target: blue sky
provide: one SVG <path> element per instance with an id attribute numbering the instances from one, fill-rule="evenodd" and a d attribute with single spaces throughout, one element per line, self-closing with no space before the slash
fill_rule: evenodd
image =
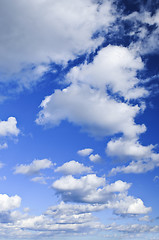
<path id="1" fill-rule="evenodd" d="M 0 239 L 39 239 L 44 240 L 48 239 L 101 240 L 110 239 L 157 240 L 159 232 L 159 210 L 158 205 L 159 171 L 158 122 L 159 110 L 158 106 L 159 96 L 158 85 L 159 69 L 158 65 L 159 57 L 159 4 L 158 0 L 127 1 L 123 0 L 75 0 L 26 0 L 15 0 L 11 2 L 7 0 L 0 0 L 0 120 Z"/>

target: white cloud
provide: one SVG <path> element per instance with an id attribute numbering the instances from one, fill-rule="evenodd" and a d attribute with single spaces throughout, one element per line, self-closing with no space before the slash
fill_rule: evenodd
<path id="1" fill-rule="evenodd" d="M 21 203 L 21 198 L 17 195 L 9 197 L 7 194 L 0 194 L 0 212 L 7 211 L 17 208 L 19 208 Z"/>
<path id="2" fill-rule="evenodd" d="M 136 234 L 142 233 L 146 233 L 146 234 L 154 232 L 158 232 L 159 230 L 158 226 L 154 226 L 139 224 L 128 224 L 122 225 L 113 224 L 106 226 L 106 230 L 116 230 L 118 232 L 128 233 L 127 237 L 128 235 L 129 239 L 130 237 L 131 232 L 133 234 L 134 232 L 135 236 L 134 235 L 132 236 L 136 238 Z"/>
<path id="3" fill-rule="evenodd" d="M 45 177 L 41 176 L 37 177 L 35 177 L 31 179 L 31 181 L 36 182 L 42 184 L 47 184 L 46 181 Z"/>
<path id="4" fill-rule="evenodd" d="M 148 215 L 146 215 L 144 216 L 140 218 L 139 217 L 139 221 L 143 221 L 148 222 L 150 221 L 150 219 Z"/>
<path id="5" fill-rule="evenodd" d="M 52 186 L 61 196 L 64 201 L 76 202 L 89 203 L 93 204 L 92 206 L 89 204 L 79 207 L 75 205 L 72 207 L 72 211 L 78 212 L 79 211 L 83 213 L 87 212 L 96 211 L 108 208 L 113 210 L 114 213 L 118 215 L 133 215 L 146 214 L 151 211 L 151 207 L 146 207 L 143 202 L 140 198 L 136 198 L 132 196 L 129 196 L 127 192 L 131 185 L 130 183 L 124 182 L 120 180 L 110 184 L 106 184 L 105 178 L 97 177 L 94 173 L 89 175 L 85 176 L 78 179 L 71 176 L 63 177 L 53 183 Z M 54 208 L 49 209 L 47 213 L 52 215 L 56 214 L 64 209 L 70 211 L 69 205 L 65 205 L 63 202 L 58 211 Z"/>
<path id="6" fill-rule="evenodd" d="M 39 113 L 36 123 L 41 125 L 48 124 L 55 126 L 59 125 L 62 120 L 67 120 L 70 122 L 80 125 L 86 131 L 92 135 L 97 136 L 103 136 L 110 135 L 121 132 L 129 136 L 133 137 L 145 131 L 146 129 L 144 125 L 138 125 L 134 123 L 134 118 L 140 110 L 139 106 L 131 106 L 126 103 L 118 102 L 112 99 L 106 94 L 96 89 L 92 89 L 87 85 L 80 85 L 72 84 L 71 86 L 65 89 L 61 90 L 56 90 L 55 93 L 45 98 L 45 99 L 41 104 L 42 109 Z"/>
<path id="7" fill-rule="evenodd" d="M 134 53 L 127 48 L 110 45 L 100 50 L 91 63 L 86 63 L 72 69 L 66 76 L 66 82 L 71 83 L 70 86 L 62 90 L 57 90 L 51 95 L 45 98 L 40 105 L 42 109 L 39 113 L 35 123 L 43 125 L 48 124 L 54 126 L 56 126 L 60 124 L 63 119 L 81 126 L 87 132 L 94 136 L 104 136 L 118 133 L 122 133 L 126 136 L 131 137 L 135 137 L 146 130 L 146 126 L 135 124 L 134 119 L 139 112 L 143 110 L 143 104 L 134 106 L 125 101 L 118 100 L 113 94 L 118 94 L 126 99 L 143 97 L 148 92 L 137 85 L 141 82 L 137 77 L 137 72 L 143 68 L 143 64 L 141 58 L 137 57 Z M 112 94 L 108 93 L 111 88 Z"/>
<path id="8" fill-rule="evenodd" d="M 36 174 L 40 172 L 40 170 L 49 168 L 53 165 L 51 161 L 47 159 L 43 159 L 41 160 L 34 160 L 31 164 L 27 165 L 25 164 L 17 165 L 15 168 L 14 174 L 24 174 L 29 175 Z"/>
<path id="9" fill-rule="evenodd" d="M 114 139 L 108 142 L 106 150 L 106 153 L 111 156 L 114 156 L 137 159 L 148 158 L 150 158 L 152 154 L 152 150 L 154 147 L 153 145 L 145 146 L 141 145 L 138 140 L 134 139 L 118 138 L 120 139 Z"/>
<path id="10" fill-rule="evenodd" d="M 159 180 L 159 176 L 155 176 L 153 180 L 155 182 L 157 182 Z"/>
<path id="11" fill-rule="evenodd" d="M 6 143 L 2 144 L 0 144 L 0 149 L 4 149 L 8 148 L 8 144 Z"/>
<path id="12" fill-rule="evenodd" d="M 0 21 L 4 23 L 0 27 L 1 36 L 0 37 L 1 42 L 0 53 L 1 57 L 0 64 L 0 70 L 4 75 L 5 73 L 9 74 L 18 72 L 27 68 L 28 64 L 32 69 L 32 65 L 36 65 L 38 70 L 41 65 L 45 66 L 51 62 L 66 62 L 71 59 L 74 59 L 76 55 L 82 54 L 97 47 L 103 41 L 102 37 L 93 38 L 93 35 L 98 31 L 107 31 L 112 22 L 114 22 L 116 18 L 113 12 L 111 1 L 105 1 L 100 4 L 96 1 L 90 0 L 79 0 L 81 1 L 66 0 L 53 1 L 47 0 L 41 1 L 37 0 L 33 1 L 29 0 L 27 1 L 15 0 L 14 4 L 6 1 L 0 3 Z M 26 84 L 26 78 L 22 79 L 21 84 Z M 4 26 L 8 26 L 8 30 L 7 32 Z M 40 74 L 44 71 L 40 69 Z"/>
<path id="13" fill-rule="evenodd" d="M 109 89 L 111 89 L 113 93 L 118 93 L 126 99 L 135 99 L 143 96 L 147 94 L 147 91 L 143 88 L 137 86 L 140 81 L 136 76 L 137 75 L 137 71 L 143 69 L 143 63 L 140 57 L 138 57 L 132 52 L 128 48 L 119 46 L 112 46 L 110 45 L 102 49 L 101 49 L 95 57 L 92 63 L 85 63 L 77 67 L 75 67 L 68 73 L 67 77 L 67 81 L 74 83 L 86 83 L 94 88 L 98 88 L 102 91 Z"/>
<path id="14" fill-rule="evenodd" d="M 89 156 L 93 151 L 94 150 L 90 148 L 86 148 L 81 150 L 80 151 L 79 149 L 77 153 L 81 156 Z"/>
<path id="15" fill-rule="evenodd" d="M 59 203 L 61 204 L 55 206 L 49 207 L 47 211 L 45 213 L 46 216 L 49 216 L 55 219 L 60 224 L 69 224 L 67 223 L 76 224 L 85 223 L 87 222 L 94 221 L 95 217 L 90 213 L 103 210 L 105 207 L 104 205 L 100 205 L 96 204 L 93 205 L 89 204 L 84 205 L 76 204 L 66 204 L 63 202 Z"/>
<path id="16" fill-rule="evenodd" d="M 132 197 L 133 196 L 127 196 L 126 194 L 122 194 L 120 195 L 122 196 L 118 195 L 119 200 L 111 201 L 108 202 L 107 207 L 113 209 L 115 214 L 125 215 L 129 214 L 131 215 L 146 214 L 152 210 L 151 207 L 145 207 L 143 201 L 141 199 Z M 121 196 L 121 200 L 120 198 Z"/>
<path id="17" fill-rule="evenodd" d="M 60 179 L 55 181 L 52 185 L 52 186 L 57 192 L 57 193 L 61 194 L 63 200 L 66 201 L 82 202 L 91 203 L 105 203 L 109 200 L 113 198 L 115 193 L 119 192 L 123 192 L 129 189 L 131 185 L 127 183 L 120 180 L 107 186 L 105 183 L 105 178 L 101 177 L 98 177 L 94 174 L 90 174 L 77 179 L 70 175 L 65 177 L 61 177 Z"/>
<path id="18" fill-rule="evenodd" d="M 129 173 L 143 173 L 154 169 L 154 168 L 159 166 L 159 155 L 158 153 L 154 153 L 154 150 L 155 146 L 151 145 L 145 146 L 141 145 L 137 139 L 136 138 L 130 139 L 124 138 L 120 138 L 118 139 L 114 139 L 107 143 L 106 153 L 111 156 L 115 156 L 129 160 L 133 160 L 126 166 L 118 166 L 112 169 L 110 173 L 110 175 L 114 175 L 118 173 L 118 172 Z"/>
<path id="19" fill-rule="evenodd" d="M 87 167 L 83 165 L 85 164 L 82 164 L 73 160 L 74 161 L 67 162 L 65 163 L 61 166 L 56 169 L 55 168 L 55 172 L 60 172 L 67 175 L 71 175 L 80 174 L 87 173 L 91 173 L 92 171 L 91 167 Z"/>
<path id="20" fill-rule="evenodd" d="M 0 176 L 0 181 L 6 181 L 7 179 L 7 177 L 5 176 L 1 177 Z"/>
<path id="21" fill-rule="evenodd" d="M 5 163 L 0 162 L 0 168 L 3 168 L 4 164 Z"/>
<path id="22" fill-rule="evenodd" d="M 19 136 L 17 135 L 21 132 L 20 131 L 17 127 L 16 124 L 17 126 L 17 121 L 15 117 L 9 117 L 7 121 L 0 121 L 0 136 L 9 136 L 13 135 L 14 136 Z"/>
<path id="23" fill-rule="evenodd" d="M 101 158 L 99 154 L 94 154 L 96 155 L 92 154 L 89 156 L 90 161 L 95 162 L 95 163 L 101 161 Z"/>
<path id="24" fill-rule="evenodd" d="M 159 20 L 158 22 L 159 16 L 159 11 L 157 8 L 155 14 L 152 15 L 152 13 L 147 11 L 143 11 L 139 13 L 140 12 L 135 12 L 129 15 L 124 18 L 126 20 L 132 21 L 133 22 L 135 27 L 133 31 L 134 34 L 139 38 L 137 42 L 132 42 L 130 46 L 136 53 L 137 50 L 140 54 L 144 55 L 143 54 L 155 53 L 155 51 L 158 51 L 159 47 L 158 39 L 159 29 Z M 151 30 L 150 32 L 150 27 L 154 27 Z M 149 27 L 149 29 L 146 25 L 146 23 Z"/>
<path id="25" fill-rule="evenodd" d="M 59 216 L 76 215 L 80 214 L 87 213 L 95 212 L 103 210 L 106 208 L 106 204 L 66 204 L 66 203 L 62 201 L 59 205 L 52 206 L 48 208 L 48 209 L 45 213 L 46 215 L 55 216 Z"/>
<path id="26" fill-rule="evenodd" d="M 137 173 L 135 174 L 143 173 L 147 172 L 154 169 L 154 168 L 159 167 L 159 154 L 152 153 L 150 158 L 142 159 L 134 161 L 132 161 L 126 166 L 119 166 L 111 170 L 110 175 L 114 175 L 120 172 L 128 174 L 131 173 Z"/>

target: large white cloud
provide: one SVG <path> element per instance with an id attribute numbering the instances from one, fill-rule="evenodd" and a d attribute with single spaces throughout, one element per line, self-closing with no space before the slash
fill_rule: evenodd
<path id="1" fill-rule="evenodd" d="M 77 67 L 74 67 L 67 76 L 67 80 L 74 83 L 86 83 L 93 87 L 98 88 L 102 91 L 109 89 L 111 89 L 113 93 L 118 93 L 123 96 L 127 99 L 135 99 L 143 96 L 148 93 L 144 88 L 136 87 L 140 80 L 136 77 L 137 71 L 143 69 L 143 63 L 140 57 L 138 57 L 132 52 L 127 48 L 119 46 L 113 46 L 109 45 L 99 51 L 98 55 L 94 58 L 93 62 L 88 64 L 83 64 Z"/>
<path id="2" fill-rule="evenodd" d="M 41 104 L 42 109 L 39 113 L 36 123 L 43 125 L 48 124 L 55 126 L 59 125 L 62 120 L 67 120 L 70 122 L 75 123 L 81 126 L 86 131 L 92 135 L 99 136 L 103 136 L 115 134 L 120 132 L 133 137 L 142 132 L 146 129 L 144 125 L 138 125 L 134 123 L 134 118 L 140 110 L 139 106 L 132 106 L 127 104 L 123 102 L 119 102 L 111 98 L 106 94 L 96 89 L 92 89 L 87 85 L 80 85 L 72 84 L 71 86 L 65 89 L 61 90 L 56 90 L 55 93 L 45 98 Z"/>
<path id="3" fill-rule="evenodd" d="M 65 62 L 71 59 L 74 59 L 76 55 L 84 53 L 97 47 L 103 41 L 103 37 L 93 38 L 93 35 L 98 31 L 103 31 L 107 32 L 109 26 L 115 19 L 115 15 L 111 12 L 113 12 L 111 1 L 105 1 L 100 4 L 96 1 L 90 0 L 58 0 L 60 1 L 52 0 L 37 0 L 33 1 L 29 0 L 27 1 L 15 0 L 14 3 L 7 0 L 6 1 L 2 0 L 0 3 L 0 22 L 2 23 L 0 26 L 0 42 L 1 40 L 0 51 L 1 58 L 0 63 L 0 70 L 1 74 L 11 74 L 27 68 L 27 65 L 33 65 L 37 67 L 32 75 L 36 75 L 36 70 L 40 66 L 45 68 L 47 63 L 54 62 Z M 22 78 L 25 86 L 28 79 Z M 48 69 L 41 69 L 40 75 Z M 4 81 L 1 78 L 0 81 Z"/>
<path id="4" fill-rule="evenodd" d="M 146 207 L 143 202 L 140 198 L 136 198 L 132 196 L 129 196 L 127 190 L 130 188 L 131 184 L 119 180 L 115 182 L 110 184 L 106 184 L 105 179 L 100 177 L 99 179 L 95 174 L 91 174 L 78 179 L 71 176 L 63 177 L 55 181 L 52 186 L 61 196 L 63 200 L 71 202 L 75 202 L 90 203 L 94 205 L 86 204 L 88 205 L 80 205 L 80 207 L 75 205 L 73 206 L 72 211 L 86 213 L 87 212 L 98 211 L 104 209 L 113 209 L 113 212 L 118 215 L 131 215 L 146 214 L 151 211 L 151 207 Z M 63 203 L 57 213 L 54 207 L 48 210 L 48 214 L 56 215 L 59 211 L 66 210 L 71 211 L 68 207 L 71 205 L 66 205 Z"/>
<path id="5" fill-rule="evenodd" d="M 129 184 L 120 180 L 113 183 L 109 185 L 106 185 L 105 180 L 106 179 L 102 177 L 98 177 L 94 174 L 90 174 L 77 179 L 70 175 L 65 177 L 61 177 L 60 179 L 55 181 L 52 185 L 52 186 L 57 192 L 61 194 L 63 200 L 68 201 L 82 202 L 93 203 L 105 203 L 109 200 L 113 198 L 114 194 L 118 192 L 123 192 L 130 188 L 131 184 Z"/>
<path id="6" fill-rule="evenodd" d="M 50 160 L 46 159 L 41 159 L 43 160 L 35 160 L 31 163 L 27 165 L 28 164 L 25 164 L 17 165 L 15 168 L 14 174 L 20 174 L 29 175 L 36 174 L 40 172 L 40 170 L 49 168 L 54 165 L 53 164 Z"/>
<path id="7" fill-rule="evenodd" d="M 62 90 L 56 90 L 52 95 L 48 96 L 42 101 L 41 106 L 42 110 L 40 112 L 36 121 L 39 124 L 51 124 L 55 126 L 59 124 L 63 120 L 67 120 L 83 127 L 83 129 L 92 134 L 92 135 L 101 136 L 111 135 L 117 133 L 121 133 L 133 137 L 145 131 L 146 129 L 144 125 L 139 125 L 135 124 L 134 119 L 142 108 L 137 105 L 133 106 L 127 102 L 123 102 L 117 99 L 113 94 L 109 94 L 107 90 L 111 89 L 114 94 L 118 93 L 126 99 L 135 99 L 144 96 L 147 92 L 144 88 L 138 87 L 139 79 L 136 78 L 137 71 L 143 69 L 143 64 L 140 58 L 136 57 L 129 49 L 117 46 L 109 46 L 100 50 L 92 63 L 84 64 L 78 67 L 74 67 L 67 75 L 66 80 L 72 84 L 70 86 Z"/>

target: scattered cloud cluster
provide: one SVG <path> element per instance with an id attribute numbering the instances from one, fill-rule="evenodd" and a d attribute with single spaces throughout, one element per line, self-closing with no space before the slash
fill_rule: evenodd
<path id="1" fill-rule="evenodd" d="M 89 175 L 82 177 L 78 179 L 70 175 L 65 177 L 61 177 L 60 179 L 55 181 L 52 186 L 62 198 L 62 200 L 72 202 L 77 202 L 97 204 L 102 204 L 104 208 L 108 208 L 113 209 L 115 214 L 124 215 L 148 214 L 151 210 L 151 207 L 145 207 L 143 202 L 141 199 L 137 198 L 127 195 L 127 190 L 130 188 L 131 184 L 119 180 L 115 182 L 110 184 L 106 184 L 104 177 L 98 177 L 94 174 L 89 174 Z"/>

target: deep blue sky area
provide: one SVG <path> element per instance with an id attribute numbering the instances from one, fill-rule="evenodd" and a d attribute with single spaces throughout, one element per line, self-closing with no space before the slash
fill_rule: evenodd
<path id="1" fill-rule="evenodd" d="M 159 123 L 159 43 L 159 1 L 145 0 L 141 1 L 121 0 L 98 1 L 94 0 L 42 0 L 29 0 L 19 1 L 0 0 L 0 239 L 46 240 L 59 239 L 79 240 L 83 239 L 102 240 L 130 239 L 139 240 L 157 240 L 159 232 Z"/>

